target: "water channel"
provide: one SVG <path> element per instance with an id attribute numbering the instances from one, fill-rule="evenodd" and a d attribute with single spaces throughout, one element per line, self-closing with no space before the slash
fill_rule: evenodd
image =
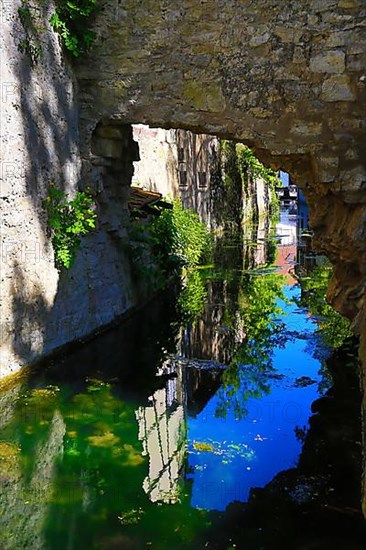
<path id="1" fill-rule="evenodd" d="M 133 317 L 64 357 L 54 360 L 0 388 L 0 485 L 1 489 L 0 548 L 96 549 L 245 548 L 363 548 L 365 533 L 359 508 L 360 476 L 360 400 L 354 351 L 350 343 L 334 352 L 319 336 L 319 321 L 301 303 L 302 290 L 297 277 L 299 258 L 296 217 L 284 210 L 274 235 L 263 225 L 247 231 L 246 235 L 219 241 L 214 263 L 187 275 L 182 288 L 168 290 Z"/>

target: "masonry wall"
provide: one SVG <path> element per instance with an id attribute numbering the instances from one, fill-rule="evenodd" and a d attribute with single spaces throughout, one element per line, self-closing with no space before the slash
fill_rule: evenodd
<path id="1" fill-rule="evenodd" d="M 303 0 L 286 4 L 273 0 L 244 1 L 186 0 L 180 3 L 126 0 L 123 5 L 113 0 L 104 0 L 103 10 L 95 25 L 98 41 L 87 60 L 77 69 L 83 120 L 83 148 L 87 149 L 91 133 L 97 120 L 110 118 L 164 128 L 183 128 L 242 141 L 253 147 L 262 162 L 288 172 L 303 189 L 310 208 L 310 222 L 316 233 L 316 247 L 328 255 L 336 267 L 330 298 L 337 309 L 354 318 L 361 312 L 366 278 L 366 197 L 365 134 L 366 62 L 366 6 L 364 0 Z"/>
<path id="2" fill-rule="evenodd" d="M 2 3 L 0 43 L 1 58 L 0 63 L 1 116 L 0 141 L 0 237 L 1 241 L 0 276 L 0 377 L 15 371 L 68 342 L 81 338 L 111 321 L 134 305 L 137 299 L 131 284 L 129 265 L 124 249 L 128 191 L 133 168 L 132 163 L 137 154 L 130 127 L 124 127 L 114 133 L 112 154 L 107 141 L 103 141 L 103 131 L 109 133 L 104 127 L 99 129 L 94 138 L 94 151 L 81 158 L 79 144 L 79 111 L 76 82 L 70 65 L 61 52 L 58 37 L 49 29 L 41 35 L 43 57 L 32 68 L 29 57 L 18 52 L 18 44 L 25 34 L 16 13 L 21 1 Z M 53 182 L 71 197 L 87 185 L 93 188 L 97 204 L 98 230 L 84 238 L 74 266 L 68 271 L 58 272 L 54 266 L 53 250 L 43 202 L 49 182 Z M 46 25 L 54 6 L 52 1 L 39 12 L 39 21 Z"/>

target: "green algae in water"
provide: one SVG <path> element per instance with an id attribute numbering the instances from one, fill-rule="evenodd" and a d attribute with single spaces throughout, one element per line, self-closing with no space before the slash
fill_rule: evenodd
<path id="1" fill-rule="evenodd" d="M 200 442 L 194 441 L 191 448 L 187 451 L 190 453 L 210 453 L 221 456 L 223 464 L 228 464 L 237 458 L 242 458 L 248 461 L 255 459 L 255 453 L 246 443 L 235 443 L 227 441 L 215 441 L 211 440 L 208 442 Z"/>
<path id="2" fill-rule="evenodd" d="M 94 548 L 127 547 L 132 544 L 139 548 L 149 545 L 161 549 L 193 547 L 197 534 L 207 527 L 206 513 L 190 507 L 190 486 L 179 476 L 174 481 L 175 504 L 151 501 L 149 493 L 144 490 L 149 472 L 149 461 L 144 454 L 143 442 L 139 438 L 139 427 L 135 413 L 141 406 L 146 407 L 146 401 L 121 398 L 115 386 L 92 378 L 79 386 L 65 384 L 58 390 L 47 385 L 34 389 L 23 386 L 20 398 L 11 411 L 0 442 L 0 474 L 4 480 L 17 478 L 17 484 L 5 484 L 1 493 L 5 503 L 11 498 L 14 506 L 4 506 L 0 523 L 6 547 L 30 547 L 30 540 L 40 547 L 62 550 L 70 539 L 74 548 Z M 178 429 L 183 468 L 185 459 L 184 444 L 185 428 L 182 424 Z"/>
<path id="3" fill-rule="evenodd" d="M 18 468 L 18 464 L 21 448 L 17 445 L 8 441 L 0 441 L 0 477 L 6 479 L 14 477 Z"/>
<path id="4" fill-rule="evenodd" d="M 212 444 L 201 442 L 194 442 L 193 444 L 193 448 L 198 451 L 207 452 L 214 452 L 215 450 Z"/>

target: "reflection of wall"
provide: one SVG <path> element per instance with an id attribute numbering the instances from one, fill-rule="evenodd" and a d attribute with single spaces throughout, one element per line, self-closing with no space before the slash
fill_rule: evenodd
<path id="1" fill-rule="evenodd" d="M 161 374 L 175 373 L 176 377 L 169 379 L 165 387 L 156 391 L 149 399 L 150 405 L 146 407 L 141 407 L 135 412 L 139 425 L 139 438 L 143 443 L 143 454 L 149 456 L 149 472 L 144 481 L 143 487 L 152 502 L 158 502 L 173 503 L 179 500 L 178 489 L 179 476 L 181 471 L 185 454 L 185 398 L 183 382 L 183 369 L 167 364 L 162 369 Z"/>
<path id="2" fill-rule="evenodd" d="M 206 281 L 207 295 L 205 307 L 197 320 L 182 331 L 180 342 L 180 352 L 185 358 L 216 361 L 220 363 L 229 364 L 239 342 L 244 341 L 245 333 L 238 307 L 240 287 L 240 269 L 248 270 L 266 264 L 268 249 L 268 225 L 265 218 L 262 218 L 257 226 L 252 227 L 247 233 L 244 241 L 242 232 L 234 234 L 224 234 L 216 239 L 216 244 L 214 254 L 215 264 L 219 268 L 230 269 L 234 270 L 229 278 L 216 281 Z"/>
<path id="3" fill-rule="evenodd" d="M 179 482 L 182 476 L 186 454 L 186 431 L 187 414 L 194 415 L 201 411 L 218 388 L 221 382 L 222 369 L 200 369 L 188 360 L 171 358 L 164 363 L 159 372 L 159 376 L 168 376 L 164 387 L 156 391 L 149 398 L 149 406 L 141 407 L 136 411 L 136 416 L 139 426 L 138 438 L 143 442 L 143 454 L 149 457 L 149 470 L 142 487 L 152 502 L 174 503 L 179 501 Z"/>
<path id="4" fill-rule="evenodd" d="M 250 240 L 250 243 L 244 244 L 243 251 L 243 269 L 251 269 L 267 263 L 269 231 L 269 219 L 265 216 L 260 216 L 257 224 L 250 228 L 246 233 L 247 238 Z"/>
<path id="5" fill-rule="evenodd" d="M 24 469 L 24 464 L 19 453 L 4 471 L 7 462 L 0 459 L 0 505 L 1 511 L 0 518 L 1 550 L 26 549 L 30 548 L 40 550 L 46 547 L 46 543 L 44 539 L 44 527 L 47 515 L 49 503 L 52 497 L 54 485 L 54 471 L 56 458 L 62 453 L 65 430 L 65 423 L 59 411 L 55 411 L 52 418 L 46 439 L 39 443 L 35 452 L 34 467 L 28 479 Z"/>

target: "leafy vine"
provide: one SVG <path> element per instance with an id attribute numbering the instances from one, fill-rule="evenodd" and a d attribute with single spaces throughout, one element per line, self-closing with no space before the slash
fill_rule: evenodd
<path id="1" fill-rule="evenodd" d="M 73 200 L 67 202 L 65 193 L 50 182 L 44 205 L 46 209 L 48 218 L 48 224 L 52 232 L 52 241 L 55 257 L 55 265 L 58 270 L 64 268 L 68 269 L 73 265 L 77 251 L 80 247 L 81 242 L 80 237 L 87 234 L 95 228 L 97 218 L 96 213 L 92 210 L 93 200 L 92 196 L 87 192 L 78 192 Z"/>
<path id="2" fill-rule="evenodd" d="M 72 1 L 58 0 L 56 10 L 52 15 L 50 19 L 51 27 L 60 34 L 63 43 L 65 47 L 73 56 L 77 57 L 87 52 L 96 37 L 95 32 L 90 29 L 90 23 L 92 16 L 96 14 L 100 9 L 98 0 L 74 0 Z"/>

